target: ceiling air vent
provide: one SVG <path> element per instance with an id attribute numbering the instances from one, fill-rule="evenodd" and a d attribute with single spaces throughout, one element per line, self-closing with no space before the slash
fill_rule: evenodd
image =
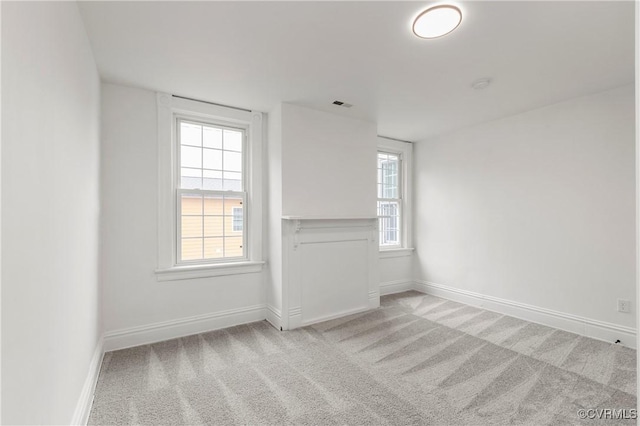
<path id="1" fill-rule="evenodd" d="M 342 101 L 336 100 L 333 102 L 333 106 L 334 105 L 340 106 L 346 108 L 350 108 L 354 105 L 346 103 Z"/>

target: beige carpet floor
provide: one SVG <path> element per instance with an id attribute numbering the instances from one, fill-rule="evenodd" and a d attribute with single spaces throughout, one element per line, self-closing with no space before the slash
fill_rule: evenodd
<path id="1" fill-rule="evenodd" d="M 190 424 L 229 425 L 236 424 L 259 425 L 385 425 L 433 424 L 438 425 L 491 425 L 635 424 L 635 420 L 579 419 L 579 409 L 625 409 L 628 416 L 636 406 L 636 351 L 417 292 L 409 292 L 382 297 L 381 308 L 289 332 L 278 331 L 264 321 L 105 354 L 89 422 L 93 425 L 171 425 Z"/>

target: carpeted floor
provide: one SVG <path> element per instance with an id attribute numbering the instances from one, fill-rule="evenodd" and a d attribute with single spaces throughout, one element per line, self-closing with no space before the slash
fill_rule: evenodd
<path id="1" fill-rule="evenodd" d="M 636 407 L 636 351 L 416 292 L 409 292 L 382 297 L 382 308 L 288 332 L 279 332 L 265 321 L 105 354 L 89 423 L 95 425 L 136 424 L 206 424 L 217 425 L 240 424 L 258 425 L 291 424 L 325 425 L 492 424 L 635 424 L 635 420 L 579 420 L 579 409 L 626 409 L 627 418 Z"/>

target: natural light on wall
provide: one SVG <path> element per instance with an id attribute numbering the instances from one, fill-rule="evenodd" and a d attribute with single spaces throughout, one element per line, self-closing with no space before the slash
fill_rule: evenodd
<path id="1" fill-rule="evenodd" d="M 459 26 L 462 20 L 462 12 L 458 7 L 451 5 L 438 5 L 430 7 L 419 14 L 413 23 L 413 31 L 416 36 L 427 39 L 436 38 L 449 34 Z"/>

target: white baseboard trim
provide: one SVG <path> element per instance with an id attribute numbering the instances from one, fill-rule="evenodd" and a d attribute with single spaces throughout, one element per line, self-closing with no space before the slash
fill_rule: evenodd
<path id="1" fill-rule="evenodd" d="M 281 330 L 282 324 L 281 317 L 282 319 L 281 311 L 278 309 L 270 305 L 266 305 L 266 320 L 278 330 Z"/>
<path id="2" fill-rule="evenodd" d="M 533 322 L 611 343 L 620 340 L 621 344 L 627 347 L 636 349 L 636 329 L 573 315 L 561 312 L 477 293 L 425 281 L 415 281 L 414 289 L 421 292 L 463 303 Z"/>
<path id="3" fill-rule="evenodd" d="M 398 293 L 408 291 L 414 289 L 414 284 L 412 281 L 400 280 L 393 280 L 395 281 L 381 282 L 379 291 L 381 296 L 386 295 Z"/>
<path id="4" fill-rule="evenodd" d="M 300 323 L 295 326 L 291 326 L 291 330 L 292 329 L 300 327 L 304 327 L 322 322 L 331 320 L 355 314 L 372 310 L 367 306 L 365 307 L 357 308 L 343 311 L 339 312 L 302 321 L 300 313 Z"/>
<path id="5" fill-rule="evenodd" d="M 252 322 L 260 321 L 266 319 L 266 305 L 261 305 L 251 306 L 184 318 L 124 329 L 112 331 L 105 334 L 104 343 L 105 352 L 153 343 L 186 336 L 214 330 Z"/>
<path id="6" fill-rule="evenodd" d="M 88 373 L 86 378 L 71 421 L 71 425 L 86 425 L 88 422 L 95 391 L 104 354 L 103 338 L 101 337 L 97 344 L 90 362 Z"/>
<path id="7" fill-rule="evenodd" d="M 374 309 L 379 307 L 380 305 L 380 294 L 378 290 L 373 290 L 368 292 L 368 308 L 370 309 Z"/>

